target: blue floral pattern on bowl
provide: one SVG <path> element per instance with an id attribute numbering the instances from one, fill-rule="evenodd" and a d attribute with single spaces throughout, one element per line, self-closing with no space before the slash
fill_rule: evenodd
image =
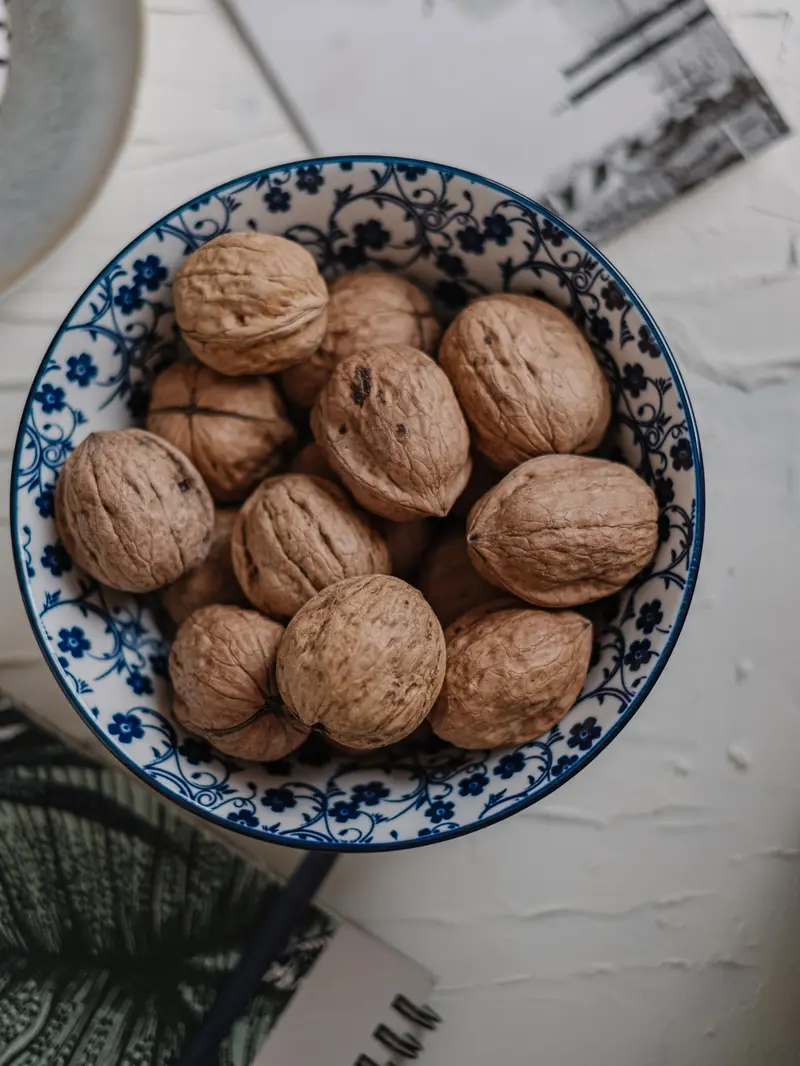
<path id="1" fill-rule="evenodd" d="M 668 659 L 688 610 L 699 566 L 703 527 L 703 479 L 700 447 L 686 391 L 668 346 L 635 293 L 607 261 L 567 225 L 527 198 L 472 174 L 413 160 L 356 157 L 302 162 L 245 176 L 198 197 L 156 223 L 120 253 L 91 284 L 58 331 L 32 386 L 18 436 L 12 479 L 12 527 L 18 575 L 28 612 L 45 658 L 78 712 L 125 765 L 170 798 L 229 829 L 296 846 L 364 850 L 425 844 L 484 826 L 531 804 L 569 780 L 609 742 L 639 707 Z M 170 282 L 186 255 L 223 231 L 248 228 L 282 234 L 307 246 L 327 276 L 371 264 L 404 272 L 431 293 L 445 319 L 481 293 L 509 290 L 545 297 L 563 308 L 586 333 L 612 386 L 616 428 L 608 453 L 632 466 L 655 487 L 660 506 L 660 544 L 655 558 L 640 577 L 605 609 L 587 682 L 577 705 L 557 728 L 516 750 L 462 752 L 434 739 L 354 759 L 332 752 L 315 736 L 295 755 L 272 765 L 239 764 L 184 733 L 170 717 L 165 644 L 146 602 L 101 588 L 76 569 L 58 540 L 53 518 L 55 480 L 67 456 L 91 430 L 126 427 L 143 417 L 151 377 L 175 356 L 176 340 Z"/>

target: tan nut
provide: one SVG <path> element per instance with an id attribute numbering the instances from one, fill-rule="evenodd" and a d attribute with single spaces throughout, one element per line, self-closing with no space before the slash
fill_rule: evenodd
<path id="1" fill-rule="evenodd" d="M 541 453 L 589 453 L 600 444 L 612 414 L 609 386 L 585 337 L 564 313 L 544 301 L 519 295 L 501 294 L 479 298 L 462 311 L 449 328 L 440 346 L 439 361 L 451 380 L 474 435 L 476 447 L 502 470 L 508 470 Z"/>
<path id="2" fill-rule="evenodd" d="M 301 744 L 309 733 L 284 711 L 275 683 L 275 666 L 278 647 L 284 633 L 282 625 L 251 611 L 231 606 L 214 605 L 196 610 L 180 627 L 171 649 L 169 667 L 174 690 L 173 711 L 185 728 L 206 739 L 221 752 L 241 758 L 270 761 L 284 757 Z"/>
<path id="3" fill-rule="evenodd" d="M 198 471 L 184 454 L 169 443 L 142 429 L 93 432 L 71 453 L 59 475 L 56 492 L 56 520 L 61 540 L 77 565 L 104 585 L 120 590 L 140 593 L 151 592 L 175 581 L 202 562 L 210 549 L 214 516 L 213 501 Z"/>
<path id="4" fill-rule="evenodd" d="M 496 585 L 490 584 L 474 567 L 468 554 L 465 529 L 461 528 L 446 533 L 431 549 L 425 560 L 418 585 L 444 628 L 459 617 L 471 609 L 503 595 Z"/>
<path id="5" fill-rule="evenodd" d="M 550 729 L 565 716 L 577 700 L 587 675 L 592 643 L 592 626 L 583 616 L 572 612 L 552 613 L 529 609 L 504 608 L 493 610 L 480 607 L 459 619 L 445 633 L 447 644 L 447 671 L 443 688 L 429 719 L 435 733 L 442 739 L 467 750 L 519 745 L 530 741 Z"/>
<path id="6" fill-rule="evenodd" d="M 173 290 L 177 323 L 189 347 L 199 360 L 221 373 L 234 376 L 273 373 L 289 367 L 312 354 L 320 344 L 326 328 L 327 288 L 310 253 L 298 244 L 280 237 L 254 232 L 226 233 L 207 242 L 188 257 L 175 278 Z"/>
<path id="7" fill-rule="evenodd" d="M 417 286 L 399 275 L 380 271 L 364 271 L 342 275 L 331 284 L 326 333 L 318 350 L 307 359 L 284 372 L 282 379 L 283 388 L 290 399 L 303 406 L 311 406 L 336 365 L 343 360 L 365 349 L 383 344 L 412 346 L 428 354 L 434 354 L 440 334 L 440 328 L 432 312 L 429 300 Z"/>
<path id="8" fill-rule="evenodd" d="M 266 480 L 244 503 L 234 531 L 232 549 L 234 571 L 250 602 L 260 610 L 279 617 L 290 618 L 304 603 L 330 584 L 358 575 L 389 572 L 390 561 L 387 547 L 366 516 L 352 505 L 342 490 L 330 481 L 299 474 L 285 474 Z"/>
<path id="9" fill-rule="evenodd" d="M 190 458 L 203 477 L 214 498 L 222 502 L 240 501 L 257 482 L 279 469 L 296 435 L 279 394 L 270 380 L 264 377 L 226 377 L 198 364 L 175 363 L 154 381 L 146 429 L 168 440 Z"/>
<path id="10" fill-rule="evenodd" d="M 547 607 L 577 606 L 609 595 L 624 587 L 651 560 L 657 545 L 658 506 L 654 492 L 632 469 L 617 463 L 580 456 L 543 456 L 520 465 L 474 506 L 468 521 L 468 545 L 473 564 L 483 576 L 528 602 Z"/>
<path id="11" fill-rule="evenodd" d="M 398 346 L 383 346 L 363 351 L 337 365 L 312 411 L 311 429 L 335 472 L 362 506 L 383 517 L 397 521 L 447 514 L 468 481 L 471 468 L 468 428 L 447 377 L 430 357 L 413 348 Z"/>
<path id="12" fill-rule="evenodd" d="M 247 606 L 248 602 L 234 574 L 231 556 L 231 538 L 238 511 L 234 508 L 216 509 L 212 544 L 206 559 L 197 567 L 187 573 L 175 583 L 165 588 L 161 594 L 161 601 L 174 623 L 178 626 L 194 611 L 201 607 L 216 604 Z"/>
<path id="13" fill-rule="evenodd" d="M 321 728 L 333 741 L 351 748 L 364 749 L 384 746 L 411 734 L 425 718 L 440 691 L 445 669 L 444 637 L 437 619 L 419 592 L 397 578 L 377 575 L 350 579 L 329 587 L 300 609 L 289 624 L 278 654 L 277 684 L 286 705 L 304 726 Z"/>

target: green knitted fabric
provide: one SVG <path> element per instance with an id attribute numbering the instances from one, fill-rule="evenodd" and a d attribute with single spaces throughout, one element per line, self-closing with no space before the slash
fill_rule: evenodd
<path id="1" fill-rule="evenodd" d="M 0 1066 L 171 1066 L 229 975 L 264 906 L 277 891 L 277 884 L 174 816 L 154 795 L 124 774 L 99 766 L 33 727 L 12 707 L 0 705 Z M 219 1066 L 247 1066 L 333 932 L 334 920 L 317 909 L 310 912 L 280 963 L 273 967 L 245 1018 L 240 1019 L 219 1054 Z"/>

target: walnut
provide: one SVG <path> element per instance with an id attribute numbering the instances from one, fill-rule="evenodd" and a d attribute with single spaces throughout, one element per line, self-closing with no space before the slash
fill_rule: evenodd
<path id="1" fill-rule="evenodd" d="M 612 415 L 609 387 L 587 340 L 564 313 L 547 303 L 530 297 L 504 294 L 479 298 L 459 314 L 446 333 L 439 351 L 440 364 L 449 377 L 474 433 L 476 447 L 502 470 L 509 470 L 539 454 L 588 452 L 599 446 Z"/>
<path id="2" fill-rule="evenodd" d="M 325 739 L 327 744 L 335 752 L 354 758 L 368 759 L 373 758 L 376 750 L 380 750 L 389 755 L 402 757 L 416 748 L 422 747 L 431 741 L 433 732 L 426 718 L 413 732 L 399 740 L 380 749 L 372 748 L 364 749 L 352 748 L 332 740 L 329 735 Z"/>
<path id="3" fill-rule="evenodd" d="M 551 613 L 532 609 L 505 608 L 490 610 L 480 607 L 458 620 L 445 634 L 447 645 L 447 670 L 444 685 L 429 720 L 435 733 L 442 739 L 466 749 L 521 745 L 544 733 L 563 718 L 577 700 L 587 676 L 592 644 L 592 626 L 583 616 L 572 612 Z"/>
<path id="4" fill-rule="evenodd" d="M 190 255 L 177 274 L 173 285 L 176 319 L 185 340 L 197 358 L 220 373 L 237 376 L 278 372 L 311 355 L 318 347 L 326 329 L 327 287 L 312 256 L 301 245 L 280 237 L 253 232 L 227 233 L 211 240 Z"/>
<path id="5" fill-rule="evenodd" d="M 216 604 L 247 606 L 248 602 L 234 574 L 231 556 L 231 537 L 239 509 L 226 508 L 215 511 L 213 537 L 208 555 L 200 565 L 163 590 L 160 600 L 176 625 L 180 625 L 191 613 L 201 607 Z"/>
<path id="6" fill-rule="evenodd" d="M 307 359 L 285 371 L 282 380 L 283 388 L 291 400 L 303 406 L 311 406 L 336 365 L 343 360 L 365 349 L 384 344 L 412 346 L 428 354 L 434 354 L 441 330 L 432 312 L 430 302 L 423 292 L 412 283 L 399 275 L 378 271 L 365 271 L 343 275 L 331 284 L 326 333 L 318 350 Z"/>
<path id="7" fill-rule="evenodd" d="M 250 602 L 265 613 L 290 618 L 304 603 L 330 584 L 359 575 L 388 572 L 390 568 L 388 549 L 365 515 L 355 509 L 338 486 L 326 480 L 298 474 L 287 474 L 268 479 L 251 495 L 242 508 L 233 535 L 232 554 L 235 573 Z"/>
<path id="8" fill-rule="evenodd" d="M 418 585 L 444 628 L 449 625 L 468 610 L 502 595 L 502 591 L 483 578 L 473 566 L 468 553 L 465 530 L 461 528 L 448 532 L 433 546 L 425 560 Z"/>
<path id="9" fill-rule="evenodd" d="M 130 429 L 91 433 L 68 458 L 58 478 L 56 493 L 56 520 L 61 540 L 77 565 L 101 583 L 115 589 L 139 593 L 151 592 L 175 581 L 202 562 L 210 549 L 214 516 L 213 501 L 198 471 L 184 454 L 169 443 L 144 430 Z"/>
<path id="10" fill-rule="evenodd" d="M 283 626 L 252 611 L 232 606 L 212 605 L 197 610 L 186 619 L 178 631 L 170 652 L 169 669 L 174 690 L 173 711 L 185 728 L 204 738 L 224 753 L 242 758 L 270 761 L 282 758 L 300 745 L 309 732 L 286 714 L 277 691 L 275 673 L 277 651 L 284 632 Z"/>
<path id="11" fill-rule="evenodd" d="M 375 575 L 350 579 L 330 586 L 301 608 L 289 624 L 279 650 L 277 671 L 278 687 L 286 705 L 304 726 L 321 728 L 333 741 L 351 748 L 363 749 L 384 746 L 411 734 L 427 716 L 441 688 L 445 667 L 445 640 L 437 619 L 419 592 L 395 577 Z"/>
<path id="12" fill-rule="evenodd" d="M 283 402 L 271 381 L 264 377 L 225 377 L 204 366 L 176 363 L 159 375 L 153 386 L 146 428 L 179 448 L 193 461 L 214 497 L 221 502 L 239 501 L 245 497 L 253 485 L 280 467 L 288 448 L 295 440 L 295 431 L 286 414 Z"/>
<path id="13" fill-rule="evenodd" d="M 381 529 L 388 548 L 391 562 L 391 573 L 395 576 L 408 580 L 417 570 L 430 541 L 430 528 L 426 519 L 417 519 L 400 523 L 388 521 L 383 522 Z"/>
<path id="14" fill-rule="evenodd" d="M 479 573 L 525 600 L 544 607 L 569 607 L 599 599 L 619 590 L 649 562 L 657 546 L 658 505 L 653 491 L 631 468 L 604 460 L 577 456 L 544 456 L 526 462 L 511 473 L 475 505 L 468 520 L 469 553 Z"/>
<path id="15" fill-rule="evenodd" d="M 314 476 L 334 481 L 338 480 L 330 466 L 323 450 L 317 443 L 311 442 L 304 447 L 294 458 L 289 466 L 289 472 Z"/>
<path id="16" fill-rule="evenodd" d="M 466 484 L 471 470 L 468 429 L 448 379 L 434 361 L 413 347 L 381 346 L 363 351 L 337 365 L 313 409 L 311 423 L 315 439 L 323 448 L 332 467 L 359 502 L 369 510 L 394 521 L 447 514 Z"/>

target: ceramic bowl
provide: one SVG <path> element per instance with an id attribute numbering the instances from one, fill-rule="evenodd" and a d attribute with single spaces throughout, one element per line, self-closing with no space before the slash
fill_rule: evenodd
<path id="1" fill-rule="evenodd" d="M 36 375 L 19 429 L 12 479 L 12 529 L 19 584 L 41 651 L 78 714 L 125 765 L 166 797 L 226 828 L 290 846 L 365 851 L 427 844 L 485 827 L 540 800 L 570 780 L 610 743 L 641 705 L 659 677 L 678 638 L 696 583 L 703 533 L 703 472 L 698 435 L 683 381 L 665 339 L 633 289 L 605 258 L 568 225 L 528 198 L 476 175 L 425 162 L 379 157 L 347 157 L 289 164 L 236 179 L 182 205 L 138 236 L 92 281 L 58 331 Z M 405 273 L 433 295 L 445 320 L 478 294 L 508 290 L 546 297 L 570 314 L 589 338 L 612 387 L 616 428 L 610 450 L 652 483 L 660 502 L 659 551 L 644 573 L 614 601 L 603 606 L 591 671 L 578 703 L 557 728 L 518 749 L 466 752 L 435 741 L 410 744 L 354 760 L 313 739 L 291 758 L 267 765 L 232 762 L 181 730 L 168 714 L 167 647 L 148 605 L 130 595 L 109 592 L 75 569 L 58 539 L 53 519 L 54 485 L 65 458 L 90 431 L 130 426 L 143 418 L 151 375 L 174 357 L 176 338 L 170 283 L 185 256 L 222 231 L 249 229 L 288 236 L 308 247 L 327 276 L 373 264 Z"/>
<path id="2" fill-rule="evenodd" d="M 144 11 L 137 0 L 9 0 L 0 0 L 0 20 L 8 19 L 9 38 L 0 27 L 0 58 L 8 54 L 6 90 L 3 95 L 4 67 L 0 65 L 0 293 L 8 290 L 55 248 L 95 199 L 122 145 L 133 109 L 144 46 Z"/>

